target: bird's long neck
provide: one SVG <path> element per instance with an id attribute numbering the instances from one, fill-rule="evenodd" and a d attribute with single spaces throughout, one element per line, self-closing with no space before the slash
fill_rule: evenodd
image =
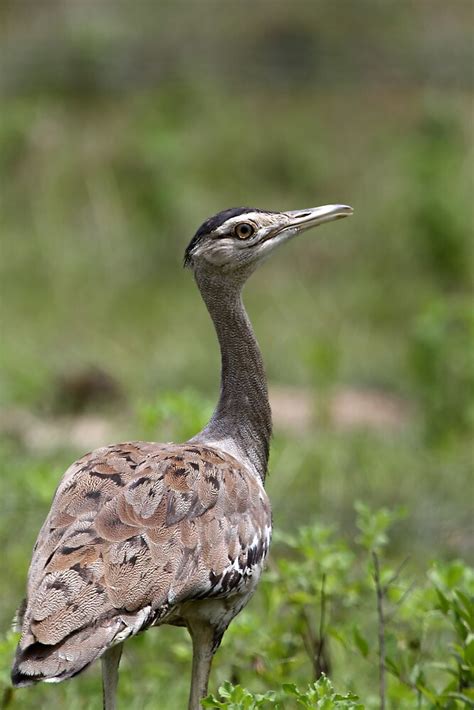
<path id="1" fill-rule="evenodd" d="M 194 273 L 196 280 L 215 327 L 221 350 L 221 389 L 218 403 L 209 423 L 193 440 L 216 445 L 250 466 L 264 479 L 267 468 L 271 430 L 271 416 L 265 372 L 261 355 L 252 327 L 242 302 L 241 293 L 241 284 L 230 281 L 219 275 Z"/>

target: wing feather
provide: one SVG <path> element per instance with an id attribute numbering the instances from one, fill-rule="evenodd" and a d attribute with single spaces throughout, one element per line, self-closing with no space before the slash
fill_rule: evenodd
<path id="1" fill-rule="evenodd" d="M 256 568 L 261 565 L 268 549 L 271 524 L 270 507 L 261 483 L 232 457 L 207 447 L 179 445 L 159 445 L 139 442 L 100 449 L 82 458 L 67 470 L 57 490 L 51 510 L 39 535 L 29 572 L 28 595 L 13 676 L 18 685 L 45 679 L 60 679 L 74 675 L 115 642 L 164 619 L 179 603 L 208 596 L 237 594 Z"/>

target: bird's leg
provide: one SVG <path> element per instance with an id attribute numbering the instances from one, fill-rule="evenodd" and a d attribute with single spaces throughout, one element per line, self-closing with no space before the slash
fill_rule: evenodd
<path id="1" fill-rule="evenodd" d="M 192 639 L 193 649 L 192 672 L 191 686 L 189 699 L 188 710 L 201 710 L 201 701 L 207 694 L 208 683 L 213 656 L 219 644 L 220 636 L 216 636 L 215 629 L 207 623 L 195 620 L 187 625 Z"/>
<path id="2" fill-rule="evenodd" d="M 118 669 L 123 647 L 122 642 L 108 649 L 101 658 L 102 666 L 103 696 L 103 710 L 116 710 L 116 695 L 118 679 Z"/>

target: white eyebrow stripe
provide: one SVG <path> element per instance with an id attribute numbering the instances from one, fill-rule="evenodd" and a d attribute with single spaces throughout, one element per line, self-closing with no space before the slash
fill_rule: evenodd
<path id="1" fill-rule="evenodd" d="M 258 222 L 258 218 L 261 217 L 261 213 L 254 212 L 250 212 L 235 216 L 230 218 L 216 229 L 215 232 L 217 234 L 221 234 L 229 231 L 229 228 L 245 222 L 250 221 L 255 224 L 256 228 L 259 229 L 261 225 L 260 226 Z"/>

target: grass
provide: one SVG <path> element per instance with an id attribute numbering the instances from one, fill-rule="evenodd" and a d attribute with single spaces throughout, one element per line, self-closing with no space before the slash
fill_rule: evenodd
<path id="1" fill-rule="evenodd" d="M 362 500 L 374 508 L 403 506 L 407 516 L 393 530 L 387 556 L 393 565 L 409 556 L 410 575 L 422 581 L 432 560 L 442 563 L 461 558 L 472 565 L 471 430 L 473 422 L 470 299 L 469 195 L 472 189 L 472 134 L 469 128 L 469 96 L 453 91 L 367 90 L 362 106 L 359 92 L 295 90 L 285 96 L 271 89 L 237 95 L 207 86 L 165 86 L 129 97 L 77 99 L 49 94 L 4 100 L 0 121 L 2 332 L 0 389 L 6 420 L 18 407 L 54 420 L 58 377 L 97 364 L 118 381 L 125 395 L 121 405 L 104 412 L 120 438 L 179 438 L 184 429 L 179 417 L 196 426 L 216 394 L 219 359 L 211 326 L 189 275 L 179 267 L 184 247 L 201 220 L 225 206 L 249 203 L 272 209 L 292 209 L 330 202 L 346 202 L 356 207 L 353 219 L 331 225 L 293 244 L 251 279 L 245 297 L 263 351 L 270 383 L 296 386 L 319 401 L 331 397 L 336 387 L 367 387 L 407 400 L 413 413 L 402 429 L 343 431 L 321 416 L 318 426 L 297 434 L 276 430 L 268 486 L 277 530 L 289 533 L 316 522 L 333 524 L 347 542 L 355 536 L 354 500 Z M 30 551 L 62 470 L 82 452 L 69 443 L 47 452 L 30 449 L 3 428 L 0 539 L 5 570 L 1 583 L 0 623 L 5 632 L 24 590 Z M 184 706 L 191 649 L 180 629 L 161 629 L 127 643 L 120 688 L 123 707 L 169 708 Z M 76 680 L 54 688 L 44 686 L 4 696 L 10 708 L 43 708 L 53 702 L 74 709 L 98 707 L 99 680 L 97 667 Z M 334 680 L 358 692 L 370 708 L 376 706 L 376 668 L 354 659 L 347 670 L 343 654 L 335 651 Z M 236 672 L 263 691 L 270 683 L 255 671 L 256 660 L 243 654 L 240 665 L 233 650 L 240 643 L 238 630 L 216 658 L 213 688 Z M 310 677 L 310 667 L 288 658 L 286 666 L 275 651 L 274 676 Z M 170 424 L 156 403 L 162 394 L 186 392 Z M 243 627 L 265 612 L 267 599 L 261 592 L 237 623 Z M 14 639 L 8 638 L 1 649 L 2 680 L 6 682 Z M 262 634 L 262 656 L 271 642 Z M 276 544 L 272 566 L 283 554 Z"/>

